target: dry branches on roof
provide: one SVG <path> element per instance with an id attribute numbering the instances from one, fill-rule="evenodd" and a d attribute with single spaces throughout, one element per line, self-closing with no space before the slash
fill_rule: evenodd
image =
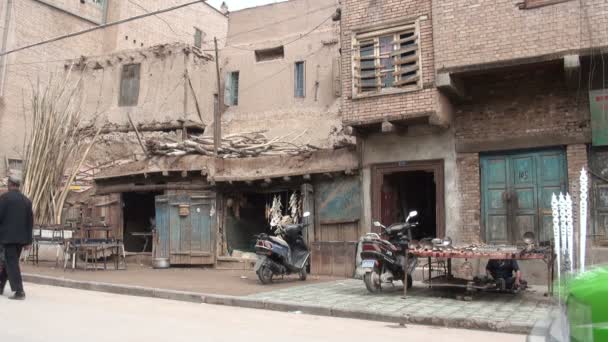
<path id="1" fill-rule="evenodd" d="M 297 155 L 314 151 L 319 149 L 317 147 L 307 144 L 299 144 L 294 142 L 295 139 L 287 140 L 287 136 L 273 138 L 269 140 L 262 132 L 254 132 L 252 133 L 241 133 L 228 135 L 223 137 L 221 147 L 219 150 L 219 156 L 223 158 L 237 158 L 280 155 Z M 191 135 L 189 139 L 182 142 L 161 142 L 154 140 L 146 140 L 146 148 L 151 155 L 176 156 L 180 156 L 188 154 L 197 154 L 201 155 L 214 156 L 214 152 L 213 137 Z"/>

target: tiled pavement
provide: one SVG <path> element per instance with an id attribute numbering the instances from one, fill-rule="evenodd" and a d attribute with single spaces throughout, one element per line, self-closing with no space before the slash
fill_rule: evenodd
<path id="1" fill-rule="evenodd" d="M 420 283 L 415 283 L 413 288 L 409 290 L 407 299 L 402 299 L 402 286 L 390 288 L 378 294 L 369 294 L 361 280 L 349 279 L 320 284 L 306 285 L 260 293 L 248 296 L 247 298 L 265 301 L 275 301 L 331 308 L 331 310 L 347 310 L 381 315 L 402 316 L 412 322 L 453 325 L 467 327 L 488 328 L 492 330 L 507 330 L 515 332 L 528 332 L 536 322 L 549 316 L 554 307 L 549 299 L 542 296 L 542 291 L 531 291 L 518 294 L 477 293 L 470 302 L 456 299 L 459 292 L 445 289 L 430 289 Z"/>

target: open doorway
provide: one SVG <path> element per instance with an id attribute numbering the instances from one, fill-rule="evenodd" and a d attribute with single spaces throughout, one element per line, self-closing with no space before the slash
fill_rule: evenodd
<path id="1" fill-rule="evenodd" d="M 232 193 L 225 196 L 226 200 L 225 205 L 226 209 L 225 218 L 226 250 L 227 254 L 234 257 L 243 257 L 245 253 L 255 253 L 255 243 L 258 235 L 262 233 L 274 235 L 274 231 L 270 228 L 269 211 L 275 198 L 281 201 L 281 215 L 290 215 L 290 201 L 292 195 L 296 193 L 295 199 L 299 199 L 299 191 L 285 190 L 280 191 L 266 192 L 246 192 Z M 301 207 L 301 202 L 297 206 Z"/>
<path id="2" fill-rule="evenodd" d="M 417 240 L 424 238 L 444 237 L 445 233 L 444 212 L 443 167 L 443 160 L 433 161 L 394 163 L 377 165 L 373 167 L 373 220 L 380 220 L 383 224 L 388 225 L 397 222 L 403 222 L 411 211 L 415 210 L 419 213 L 415 220 L 419 225 L 412 230 L 412 237 Z"/>
<path id="3" fill-rule="evenodd" d="M 155 220 L 155 196 L 162 194 L 155 192 L 129 192 L 123 194 L 123 204 L 124 232 L 123 237 L 124 241 L 125 251 L 137 253 L 146 252 L 152 252 L 151 234 Z"/>

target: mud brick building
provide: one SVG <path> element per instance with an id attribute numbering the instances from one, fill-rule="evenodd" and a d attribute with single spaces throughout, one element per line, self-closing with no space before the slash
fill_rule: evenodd
<path id="1" fill-rule="evenodd" d="M 602 57 L 608 44 L 608 4 L 603 1 L 488 1 L 380 1 L 348 0 L 342 3 L 343 121 L 357 137 L 363 177 L 364 221 L 370 228 L 373 220 L 394 221 L 413 208 L 422 213 L 423 223 L 419 236 L 450 236 L 457 242 L 517 243 L 525 231 L 532 231 L 543 240 L 551 239 L 551 218 L 550 201 L 552 193 L 569 192 L 578 201 L 578 179 L 581 168 L 591 166 L 593 174 L 592 219 L 594 240 L 602 240 L 606 234 L 606 155 L 603 138 L 605 109 L 602 105 L 606 87 L 606 75 Z M 593 104 L 600 108 L 598 115 L 590 115 Z"/>

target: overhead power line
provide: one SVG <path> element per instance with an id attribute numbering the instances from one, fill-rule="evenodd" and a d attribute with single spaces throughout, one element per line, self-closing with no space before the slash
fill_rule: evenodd
<path id="1" fill-rule="evenodd" d="M 24 46 L 0 53 L 0 56 L 4 56 L 7 55 L 34 47 L 81 35 L 87 33 L 98 30 L 132 21 L 159 14 L 168 12 L 199 3 L 204 3 L 204 0 L 197 0 L 164 9 L 159 10 L 128 18 L 105 24 L 97 26 L 87 29 L 56 37 L 46 40 L 32 44 Z"/>

